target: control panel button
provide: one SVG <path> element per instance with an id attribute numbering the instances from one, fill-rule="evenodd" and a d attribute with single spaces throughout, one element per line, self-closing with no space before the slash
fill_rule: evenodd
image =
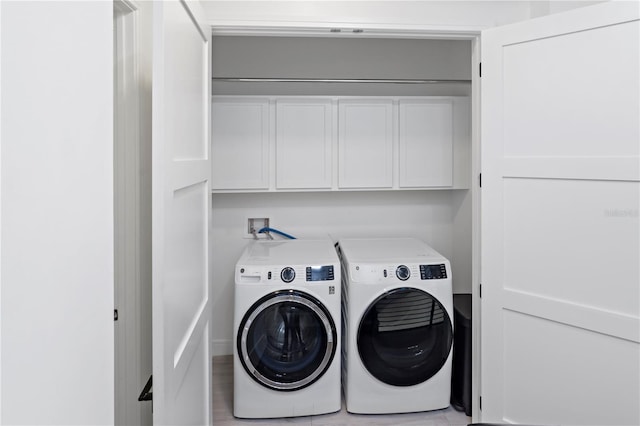
<path id="1" fill-rule="evenodd" d="M 407 266 L 403 265 L 399 265 L 396 270 L 396 277 L 402 281 L 406 281 L 410 276 L 410 270 Z"/>
<path id="2" fill-rule="evenodd" d="M 287 267 L 283 268 L 280 275 L 283 282 L 288 283 L 292 282 L 295 278 L 296 274 L 294 269 L 290 267 Z"/>

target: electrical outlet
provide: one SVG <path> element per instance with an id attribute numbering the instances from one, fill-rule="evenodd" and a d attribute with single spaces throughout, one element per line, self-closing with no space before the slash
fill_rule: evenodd
<path id="1" fill-rule="evenodd" d="M 269 218 L 247 218 L 247 236 L 253 238 L 254 235 L 258 235 L 258 231 L 263 228 L 269 227 Z"/>

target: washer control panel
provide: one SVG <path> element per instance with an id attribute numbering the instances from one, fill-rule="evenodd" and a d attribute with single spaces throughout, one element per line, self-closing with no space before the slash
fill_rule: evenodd
<path id="1" fill-rule="evenodd" d="M 439 279 L 446 279 L 447 277 L 446 267 L 445 264 L 435 264 L 433 265 L 420 265 L 420 274 L 422 280 Z"/>
<path id="2" fill-rule="evenodd" d="M 329 265 L 325 266 L 310 266 L 306 267 L 306 281 L 329 281 L 334 280 L 334 269 L 333 265 Z"/>
<path id="3" fill-rule="evenodd" d="M 236 269 L 236 283 L 272 283 L 301 284 L 305 282 L 309 283 L 316 282 L 320 283 L 330 281 L 340 280 L 340 270 L 337 264 L 305 266 L 305 265 L 281 265 L 263 266 L 246 266 L 238 265 Z"/>
<path id="4" fill-rule="evenodd" d="M 307 266 L 305 269 L 305 279 L 307 282 L 324 281 L 332 281 L 335 279 L 334 272 L 334 265 L 323 265 L 321 266 Z M 292 267 L 287 266 L 280 270 L 280 277 L 283 282 L 290 283 L 296 279 L 296 270 Z M 271 271 L 268 274 L 268 279 L 271 279 Z"/>

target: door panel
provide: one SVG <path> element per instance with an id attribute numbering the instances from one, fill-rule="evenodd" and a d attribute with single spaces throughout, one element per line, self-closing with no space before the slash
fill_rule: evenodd
<path id="1" fill-rule="evenodd" d="M 640 289 L 637 283 L 627 279 L 637 272 L 637 263 L 632 256 L 639 240 L 632 235 L 640 232 L 636 223 L 631 225 L 629 220 L 615 220 L 609 207 L 618 204 L 620 200 L 626 200 L 630 203 L 638 202 L 638 185 L 633 182 L 622 182 L 557 179 L 525 179 L 507 178 L 504 183 L 504 245 L 505 249 L 504 272 L 505 288 L 538 296 L 577 303 L 599 309 L 630 315 L 638 314 L 640 307 Z M 617 253 L 610 257 L 607 253 Z"/>
<path id="2" fill-rule="evenodd" d="M 209 126 L 209 61 L 210 35 L 202 29 L 198 3 L 174 2 L 154 2 L 153 161 L 153 331 L 154 424 L 211 424 L 210 394 L 211 366 L 210 351 L 210 310 L 208 256 L 208 234 L 210 189 Z"/>
<path id="3" fill-rule="evenodd" d="M 640 398 L 640 272 L 637 260 L 640 256 L 640 159 L 639 10 L 637 2 L 612 2 L 486 31 L 482 35 L 482 124 L 481 279 L 482 285 L 481 371 L 482 421 L 548 424 L 639 424 L 640 418 L 636 403 Z"/>
<path id="4" fill-rule="evenodd" d="M 572 33 L 506 45 L 503 49 L 505 133 L 505 156 L 618 156 L 639 155 L 640 128 L 638 124 L 638 107 L 637 94 L 640 89 L 637 59 L 620 44 L 620 40 L 638 40 L 640 22 L 587 29 Z M 595 125 L 584 125 L 591 122 Z"/>
<path id="5" fill-rule="evenodd" d="M 638 375 L 625 368 L 615 368 L 615 365 L 632 366 L 638 362 L 638 345 L 634 342 L 578 327 L 560 325 L 551 320 L 506 309 L 504 320 L 505 333 L 504 362 L 504 418 L 512 420 L 526 418 L 535 419 L 536 424 L 578 424 L 615 425 L 634 424 L 631 411 L 637 410 L 637 392 L 623 391 L 637 389 Z M 601 392 L 615 391 L 614 397 L 601 398 Z M 572 405 L 577 401 L 586 401 L 595 406 Z M 544 341 L 532 339 L 532 334 L 544 337 Z M 583 412 L 589 412 L 587 421 L 583 416 Z M 559 361 L 562 367 L 557 369 Z"/>

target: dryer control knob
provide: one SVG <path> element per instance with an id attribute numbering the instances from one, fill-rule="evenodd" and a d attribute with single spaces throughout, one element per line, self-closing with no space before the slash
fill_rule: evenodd
<path id="1" fill-rule="evenodd" d="M 282 280 L 286 283 L 290 283 L 291 282 L 295 279 L 295 270 L 291 267 L 287 267 L 283 268 L 280 275 Z"/>
<path id="2" fill-rule="evenodd" d="M 403 265 L 399 265 L 396 270 L 396 274 L 397 278 L 403 281 L 407 280 L 410 276 L 410 270 L 407 266 Z"/>

